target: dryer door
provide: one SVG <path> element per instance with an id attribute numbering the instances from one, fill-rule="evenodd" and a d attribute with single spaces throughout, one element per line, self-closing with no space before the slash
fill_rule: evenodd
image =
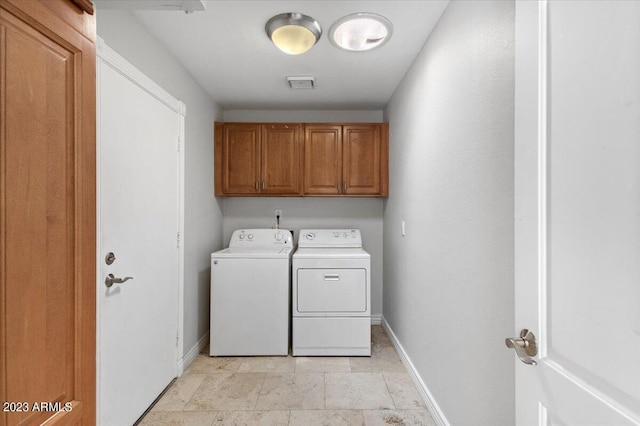
<path id="1" fill-rule="evenodd" d="M 298 313 L 362 313 L 367 311 L 367 278 L 365 269 L 297 269 L 297 301 L 296 308 Z"/>

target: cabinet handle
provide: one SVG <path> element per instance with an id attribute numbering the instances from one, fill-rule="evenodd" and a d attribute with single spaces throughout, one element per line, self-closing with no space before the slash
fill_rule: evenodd
<path id="1" fill-rule="evenodd" d="M 265 183 L 266 182 L 262 181 L 262 191 L 266 190 L 265 189 Z"/>
<path id="2" fill-rule="evenodd" d="M 255 187 L 256 191 L 259 191 L 259 181 L 256 181 L 255 183 Z"/>
<path id="3" fill-rule="evenodd" d="M 347 191 L 347 184 L 345 180 L 343 183 L 343 192 L 346 193 Z"/>

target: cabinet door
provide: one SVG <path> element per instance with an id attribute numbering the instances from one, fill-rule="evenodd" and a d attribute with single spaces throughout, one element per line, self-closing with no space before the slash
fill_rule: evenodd
<path id="1" fill-rule="evenodd" d="M 0 401 L 13 403 L 0 413 L 0 425 L 38 425 L 42 424 L 95 425 L 96 330 L 95 323 L 96 295 L 96 139 L 95 18 L 68 1 L 0 0 L 0 230 Z"/>
<path id="2" fill-rule="evenodd" d="M 223 128 L 222 143 L 222 191 L 226 194 L 255 194 L 259 192 L 260 170 L 260 124 L 225 124 Z"/>
<path id="3" fill-rule="evenodd" d="M 380 125 L 343 125 L 343 163 L 342 167 L 343 183 L 343 193 L 350 195 L 379 195 L 381 191 L 381 140 Z"/>
<path id="4" fill-rule="evenodd" d="M 297 124 L 262 124 L 261 155 L 261 192 L 265 194 L 287 194 L 296 195 L 301 193 L 300 177 L 301 151 L 300 147 L 301 125 Z"/>
<path id="5" fill-rule="evenodd" d="M 305 129 L 304 193 L 307 194 L 332 195 L 337 195 L 341 193 L 342 173 L 342 126 L 322 125 L 308 125 Z"/>

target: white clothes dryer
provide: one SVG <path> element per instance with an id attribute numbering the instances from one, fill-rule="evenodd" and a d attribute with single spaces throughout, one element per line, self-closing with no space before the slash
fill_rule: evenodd
<path id="1" fill-rule="evenodd" d="M 210 356 L 288 355 L 289 347 L 291 256 L 294 250 L 292 231 L 275 229 L 247 229 L 234 231 L 228 248 L 211 254 L 211 304 L 210 327 Z"/>
<path id="2" fill-rule="evenodd" d="M 292 350 L 294 356 L 370 356 L 371 352 L 370 267 L 370 255 L 362 247 L 362 240 L 360 231 L 356 229 L 312 229 L 300 231 L 297 250 L 293 256 L 292 263 L 293 274 L 292 283 Z"/>

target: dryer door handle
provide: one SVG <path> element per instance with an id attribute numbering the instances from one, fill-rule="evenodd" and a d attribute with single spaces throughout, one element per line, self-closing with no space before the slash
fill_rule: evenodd
<path id="1" fill-rule="evenodd" d="M 340 275 L 338 274 L 324 274 L 324 280 L 327 281 L 339 281 L 340 279 Z"/>

